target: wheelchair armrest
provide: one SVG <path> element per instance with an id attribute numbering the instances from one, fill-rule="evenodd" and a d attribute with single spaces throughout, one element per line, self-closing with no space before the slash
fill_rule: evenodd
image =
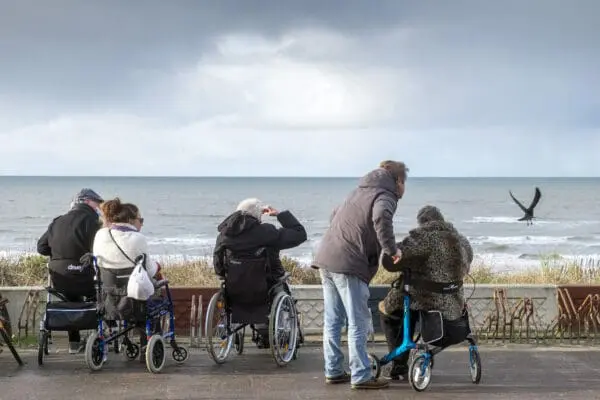
<path id="1" fill-rule="evenodd" d="M 159 281 L 157 281 L 154 285 L 154 286 L 156 289 L 161 288 L 167 285 L 168 285 L 169 282 L 168 279 L 163 279 Z"/>
<path id="2" fill-rule="evenodd" d="M 64 295 L 55 289 L 51 287 L 46 287 L 45 289 L 49 294 L 58 298 L 63 301 L 68 301 Z"/>

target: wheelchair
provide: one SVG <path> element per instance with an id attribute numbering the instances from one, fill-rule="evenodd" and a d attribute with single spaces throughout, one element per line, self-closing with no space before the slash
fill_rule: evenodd
<path id="1" fill-rule="evenodd" d="M 174 330 L 174 310 L 173 303 L 167 280 L 162 280 L 155 284 L 155 289 L 165 288 L 166 298 L 152 299 L 144 302 L 128 298 L 124 295 L 120 296 L 119 302 L 131 310 L 132 317 L 121 321 L 104 321 L 105 305 L 103 299 L 101 272 L 94 257 L 93 262 L 95 270 L 95 285 L 98 301 L 96 306 L 97 314 L 94 331 L 87 339 L 85 351 L 85 361 L 91 371 L 100 371 L 107 359 L 109 345 L 113 344 L 116 354 L 123 349 L 127 359 L 134 360 L 140 356 L 141 342 L 138 346 L 131 337 L 135 330 L 148 338 L 144 353 L 147 370 L 152 373 L 160 373 L 166 364 L 167 342 L 169 343 L 173 360 L 178 364 L 184 363 L 189 357 L 187 349 L 177 343 Z M 129 275 L 124 276 L 117 276 L 126 285 Z M 121 345 L 118 344 L 122 337 Z"/>
<path id="2" fill-rule="evenodd" d="M 373 354 L 369 354 L 370 363 L 375 377 L 379 379 L 382 367 L 390 363 L 395 359 L 406 352 L 411 352 L 409 363 L 408 379 L 414 391 L 421 392 L 427 389 L 431 381 L 432 371 L 434 364 L 434 356 L 450 346 L 445 345 L 440 346 L 441 341 L 444 336 L 442 315 L 440 311 L 420 311 L 419 316 L 419 334 L 416 341 L 410 336 L 411 318 L 411 312 L 410 308 L 411 300 L 409 293 L 411 286 L 411 269 L 404 269 L 402 289 L 403 295 L 403 341 L 399 346 L 381 358 Z M 469 373 L 473 384 L 480 384 L 482 373 L 481 359 L 476 340 L 470 331 L 464 339 L 469 345 L 468 349 L 469 357 Z M 391 263 L 391 257 L 382 255 L 382 263 Z"/>
<path id="3" fill-rule="evenodd" d="M 228 265 L 226 276 L 221 278 L 221 289 L 213 295 L 208 306 L 205 322 L 205 330 L 207 351 L 216 364 L 225 363 L 233 347 L 240 356 L 244 349 L 244 341 L 246 326 L 252 330 L 252 340 L 261 348 L 268 347 L 276 364 L 282 368 L 298 357 L 298 351 L 304 340 L 299 313 L 288 282 L 290 274 L 286 273 L 269 289 L 267 283 L 267 277 L 264 259 L 259 259 L 254 262 L 237 262 L 233 260 Z"/>
<path id="4" fill-rule="evenodd" d="M 52 342 L 52 332 L 66 332 L 70 330 L 87 331 L 96 329 L 97 314 L 95 298 L 93 296 L 85 297 L 82 302 L 73 302 L 68 300 L 63 294 L 52 287 L 50 273 L 48 273 L 48 286 L 44 288 L 46 292 L 46 304 L 44 314 L 40 322 L 38 338 L 38 354 L 37 358 L 39 367 L 44 364 L 44 358 L 50 354 L 49 347 Z M 84 257 L 82 257 L 82 262 L 84 261 Z"/>

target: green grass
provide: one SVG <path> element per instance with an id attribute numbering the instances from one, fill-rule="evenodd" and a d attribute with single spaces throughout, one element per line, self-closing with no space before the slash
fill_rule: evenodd
<path id="1" fill-rule="evenodd" d="M 472 265 L 471 275 L 478 284 L 600 284 L 600 264 L 590 259 L 583 259 L 569 262 L 556 255 L 550 255 L 542 259 L 539 267 L 521 271 L 501 273 L 494 271 L 493 266 L 481 265 Z M 7 258 L 0 258 L 0 286 L 42 286 L 46 284 L 46 257 L 34 255 L 24 255 L 19 257 Z M 162 263 L 165 277 L 169 279 L 171 286 L 217 287 L 220 283 L 216 278 L 211 264 L 204 260 L 179 261 L 175 260 L 163 259 Z M 318 271 L 303 265 L 292 259 L 285 257 L 282 260 L 285 269 L 292 274 L 291 284 L 320 284 Z M 389 284 L 399 275 L 395 273 L 389 273 L 381 268 L 371 284 Z"/>

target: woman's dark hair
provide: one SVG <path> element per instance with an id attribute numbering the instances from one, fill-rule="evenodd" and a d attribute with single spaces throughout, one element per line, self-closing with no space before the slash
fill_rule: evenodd
<path id="1" fill-rule="evenodd" d="M 100 206 L 102 212 L 105 220 L 110 223 L 128 223 L 133 220 L 137 218 L 139 210 L 137 206 L 133 204 L 129 203 L 122 203 L 118 196 L 117 198 L 103 202 Z"/>

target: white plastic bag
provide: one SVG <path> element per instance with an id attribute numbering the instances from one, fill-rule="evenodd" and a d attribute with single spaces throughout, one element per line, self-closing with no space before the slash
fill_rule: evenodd
<path id="1" fill-rule="evenodd" d="M 127 288 L 127 297 L 142 301 L 146 301 L 154 294 L 155 288 L 144 266 L 145 261 L 145 257 L 141 257 L 137 262 L 132 273 L 129 278 Z"/>

